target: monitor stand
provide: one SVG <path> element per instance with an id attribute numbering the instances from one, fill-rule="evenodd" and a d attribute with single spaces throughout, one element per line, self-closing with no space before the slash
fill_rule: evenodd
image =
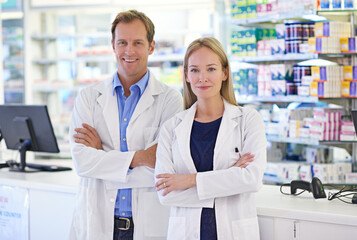
<path id="1" fill-rule="evenodd" d="M 11 160 L 6 162 L 6 165 L 0 166 L 0 168 L 3 167 L 9 167 L 10 169 L 8 170 L 18 172 L 24 172 L 28 173 L 32 172 L 49 171 L 47 172 L 64 171 L 68 171 L 73 169 L 69 167 L 58 166 L 52 165 L 44 165 L 40 164 L 26 163 L 26 153 L 28 149 L 28 146 L 32 145 L 31 144 L 31 140 L 27 140 L 22 143 L 18 149 L 20 154 L 20 163 Z"/>

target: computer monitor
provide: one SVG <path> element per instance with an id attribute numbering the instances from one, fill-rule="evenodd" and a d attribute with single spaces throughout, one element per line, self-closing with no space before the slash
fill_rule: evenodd
<path id="1" fill-rule="evenodd" d="M 1 135 L 5 141 L 7 149 L 18 150 L 20 153 L 20 163 L 9 164 L 10 170 L 15 171 L 27 172 L 38 171 L 59 171 L 70 170 L 72 168 L 49 165 L 49 166 L 37 164 L 32 164 L 26 163 L 26 151 L 42 152 L 55 153 L 59 153 L 59 149 L 47 109 L 47 106 L 43 105 L 0 105 L 0 123 Z"/>

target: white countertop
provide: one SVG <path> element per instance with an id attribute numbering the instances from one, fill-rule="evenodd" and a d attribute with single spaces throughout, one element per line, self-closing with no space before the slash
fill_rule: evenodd
<path id="1" fill-rule="evenodd" d="M 256 199 L 258 215 L 261 216 L 288 218 L 293 218 L 299 220 L 315 221 L 328 223 L 349 225 L 357 227 L 357 204 L 348 204 L 336 199 L 329 201 L 327 198 L 323 199 L 314 199 L 312 193 L 306 192 L 298 196 L 291 196 L 280 193 L 280 186 L 264 185 L 262 189 L 256 194 Z M 289 187 L 283 187 L 283 192 L 288 192 L 290 191 Z M 329 191 L 325 190 L 327 197 Z M 331 190 L 331 192 L 336 192 L 339 190 Z"/>
<path id="2" fill-rule="evenodd" d="M 259 216 L 276 217 L 310 221 L 324 222 L 328 223 L 349 225 L 357 227 L 357 204 L 350 204 L 344 203 L 337 199 L 330 201 L 326 199 L 314 199 L 312 193 L 307 192 L 297 196 L 290 196 L 281 194 L 278 186 L 264 185 L 260 191 L 256 195 L 257 212 Z M 6 168 L 0 170 L 0 185 L 4 185 L 43 190 L 71 193 L 76 194 L 77 188 L 79 182 L 79 178 L 74 170 L 61 172 L 43 172 L 29 173 L 11 172 Z M 51 164 L 74 167 L 72 161 L 36 161 L 36 163 L 45 164 Z M 289 192 L 289 187 L 283 187 L 284 192 Z M 325 192 L 328 196 L 328 191 Z"/>
<path id="3" fill-rule="evenodd" d="M 27 188 L 52 191 L 72 193 L 76 193 L 79 180 L 78 176 L 74 170 L 69 171 L 51 172 L 32 172 L 26 173 L 9 171 L 9 168 L 0 169 L 0 184 L 3 185 L 13 186 Z M 70 167 L 73 169 L 73 162 L 70 160 L 50 160 L 46 161 L 42 160 L 40 161 L 35 161 L 35 163 L 47 165 L 54 165 Z"/>

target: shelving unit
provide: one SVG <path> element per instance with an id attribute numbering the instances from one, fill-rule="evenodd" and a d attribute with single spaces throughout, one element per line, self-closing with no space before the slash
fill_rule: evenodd
<path id="1" fill-rule="evenodd" d="M 241 57 L 237 57 L 235 56 L 230 59 L 233 61 L 237 61 L 254 63 L 255 62 L 266 62 L 285 61 L 298 61 L 303 60 L 316 59 L 318 58 L 318 54 L 312 53 L 305 53 L 303 54 L 286 54 L 282 55 L 262 56 L 257 56 Z"/>
<path id="2" fill-rule="evenodd" d="M 292 138 L 286 137 L 284 138 L 276 136 L 267 136 L 267 140 L 271 142 L 289 143 L 300 144 L 310 145 L 317 146 L 327 144 L 335 145 L 344 144 L 352 144 L 357 143 L 357 141 L 323 141 L 315 139 L 307 138 Z"/>
<path id="3" fill-rule="evenodd" d="M 236 25 L 246 25 L 260 23 L 274 22 L 277 21 L 291 19 L 308 19 L 312 15 L 316 15 L 316 11 L 313 9 L 298 9 L 296 10 L 292 10 L 284 12 L 279 11 L 274 13 L 275 14 L 268 14 L 265 16 L 259 16 L 254 18 L 236 19 L 232 20 L 232 23 Z"/>
<path id="4" fill-rule="evenodd" d="M 292 102 L 313 103 L 317 103 L 319 101 L 318 97 L 310 96 L 299 96 L 295 95 L 281 96 L 255 96 L 249 95 L 251 96 L 237 96 L 238 103 L 243 104 L 245 104 L 257 102 L 283 102 L 287 103 Z"/>
<path id="5" fill-rule="evenodd" d="M 24 42 L 23 19 L 21 4 L 12 6 L 11 4 L 5 4 L 0 17 L 2 33 L 1 40 L 2 52 L 1 56 L 3 61 L 1 75 L 1 98 L 4 103 L 24 103 Z"/>
<path id="6" fill-rule="evenodd" d="M 355 14 L 356 10 L 341 10 L 334 13 L 331 11 L 318 11 L 310 5 L 309 7 L 302 9 L 298 7 L 290 11 L 280 11 L 252 18 L 236 19 L 231 19 L 232 31 L 236 31 L 245 30 L 249 28 L 258 28 L 271 27 L 278 23 L 285 23 L 289 19 L 288 23 L 294 22 L 290 20 L 304 21 L 315 19 L 320 22 L 323 18 L 341 21 L 350 21 L 352 25 L 352 32 L 355 33 L 354 24 Z M 297 64 L 303 60 L 320 59 L 327 59 L 331 61 L 335 61 L 342 62 L 347 60 L 350 65 L 356 65 L 357 53 L 326 53 L 322 54 L 314 53 L 289 53 L 287 54 L 280 54 L 265 56 L 230 56 L 230 62 L 240 62 L 252 64 L 273 64 L 280 63 Z M 286 106 L 291 102 L 312 104 L 315 105 L 322 101 L 328 103 L 341 104 L 347 110 L 356 109 L 357 105 L 357 98 L 321 98 L 313 96 L 303 96 L 291 95 L 283 96 L 279 95 L 273 96 L 264 96 L 242 95 L 236 94 L 238 104 L 256 104 L 256 106 L 264 104 L 276 104 Z M 316 139 L 303 138 L 280 137 L 273 135 L 267 135 L 267 140 L 273 144 L 278 144 L 286 148 L 286 144 L 313 146 L 317 147 L 340 146 L 349 149 L 352 157 L 352 167 L 353 171 L 357 171 L 357 141 L 320 141 Z M 264 179 L 269 182 L 274 182 L 282 180 L 268 175 Z M 232 4 L 238 1 L 231 1 Z M 344 16 L 340 16 L 341 12 Z"/>

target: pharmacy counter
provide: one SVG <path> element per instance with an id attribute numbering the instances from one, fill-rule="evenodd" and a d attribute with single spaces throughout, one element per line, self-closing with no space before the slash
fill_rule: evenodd
<path id="1" fill-rule="evenodd" d="M 261 240 L 286 240 L 290 239 L 313 240 L 323 239 L 326 240 L 342 239 L 347 240 L 357 239 L 357 204 L 348 204 L 336 199 L 330 201 L 326 199 L 314 199 L 312 193 L 306 192 L 298 196 L 283 195 L 280 191 L 280 186 L 275 186 L 265 185 L 256 196 L 257 209 L 259 217 L 261 236 Z M 284 187 L 283 191 L 287 193 L 290 191 L 290 187 Z M 330 192 L 337 192 L 337 189 Z M 326 194 L 328 197 L 328 190 Z"/>
<path id="2" fill-rule="evenodd" d="M 75 199 L 79 178 L 74 171 L 52 172 L 33 172 L 29 173 L 11 172 L 6 168 L 0 170 L 0 213 L 8 212 L 8 216 L 0 215 L 0 227 L 9 226 L 0 233 L 0 237 L 7 232 L 11 235 L 5 236 L 5 239 L 32 240 L 40 240 L 44 239 L 59 240 L 68 239 L 70 226 L 75 203 Z M 51 164 L 74 167 L 70 160 L 60 161 L 49 160 L 51 161 L 35 161 L 37 163 L 49 165 Z M 26 199 L 28 220 L 26 217 L 24 206 L 17 199 Z M 20 221 L 20 217 L 25 218 Z"/>
<path id="3" fill-rule="evenodd" d="M 357 205 L 346 204 L 338 200 L 329 201 L 326 199 L 321 199 L 315 200 L 310 192 L 299 196 L 287 196 L 280 193 L 278 186 L 271 186 L 265 185 L 256 196 L 257 208 L 259 217 L 261 236 L 261 240 L 279 240 L 298 239 L 307 240 L 312 239 L 316 240 L 321 239 L 327 240 L 332 239 L 356 239 L 357 233 Z M 75 196 L 79 178 L 74 171 L 58 172 L 18 173 L 2 169 L 0 172 L 0 186 L 8 186 L 14 189 L 27 189 L 29 198 L 29 239 L 67 239 L 71 222 L 72 214 L 75 202 Z M 289 191 L 289 188 L 285 188 L 284 191 Z M 67 160 L 65 164 L 69 164 Z"/>

